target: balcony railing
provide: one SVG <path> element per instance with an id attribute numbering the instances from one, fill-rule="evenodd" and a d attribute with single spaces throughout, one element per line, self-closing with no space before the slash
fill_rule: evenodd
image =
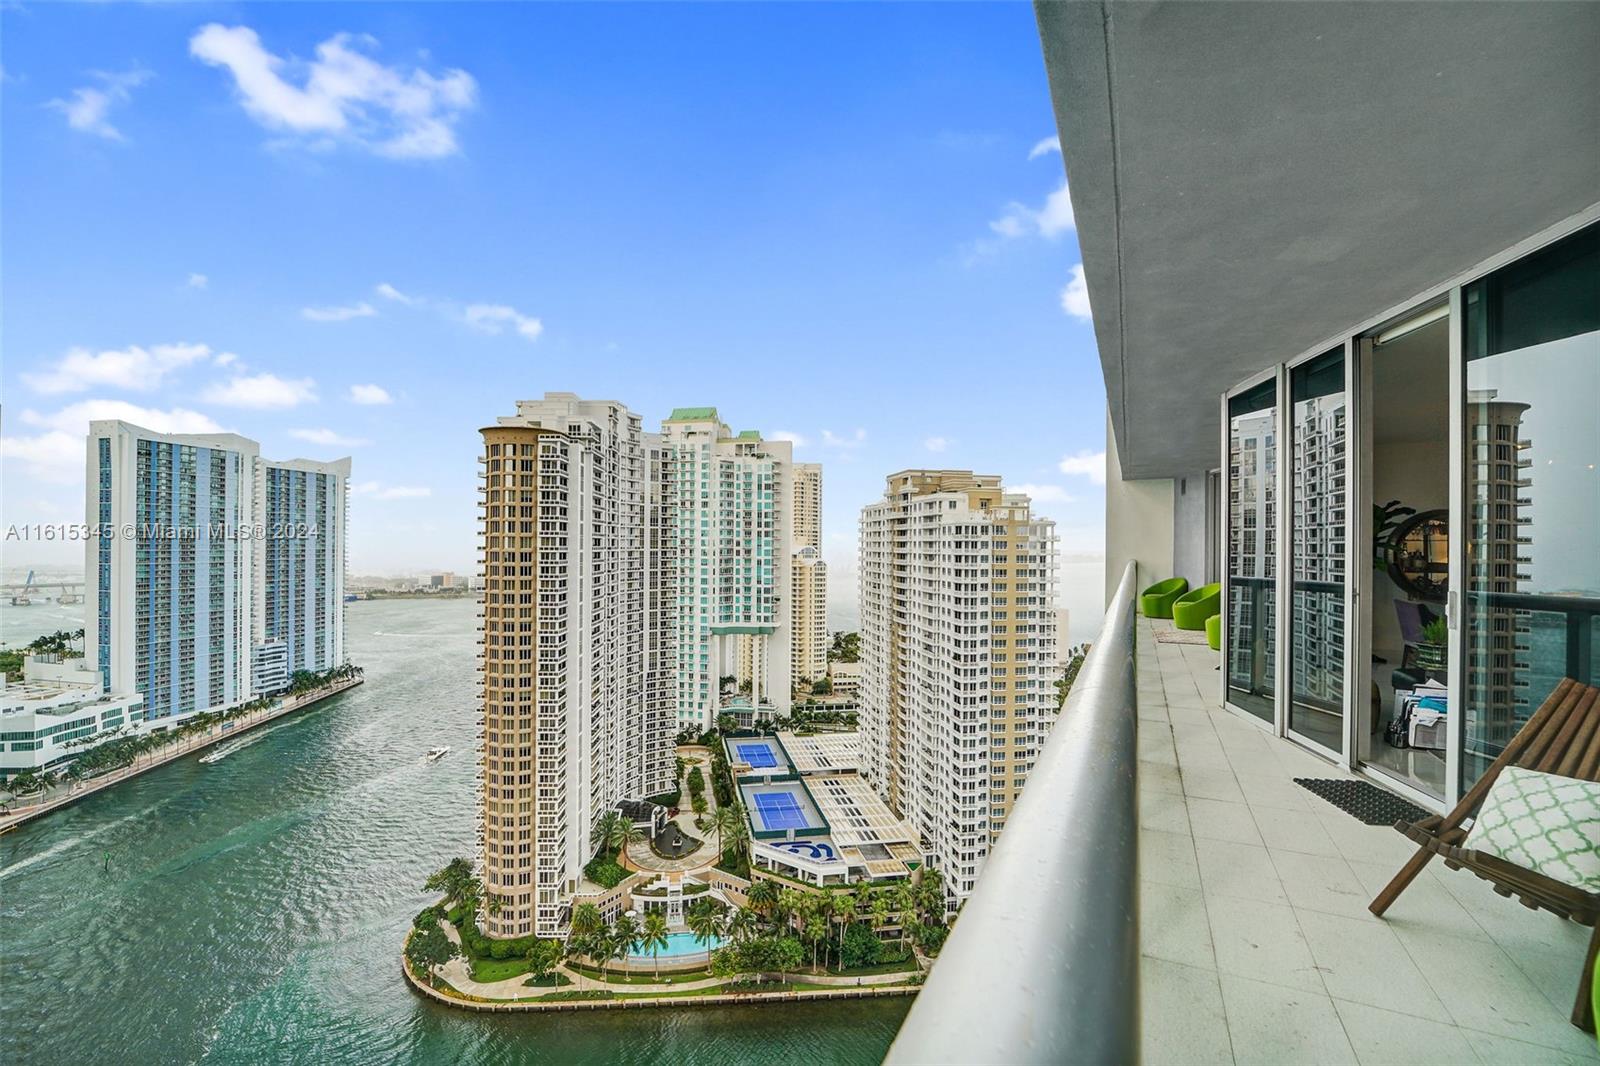
<path id="1" fill-rule="evenodd" d="M 1137 766 L 1135 672 L 1135 568 L 1130 562 L 1108 609 L 1106 618 L 1057 724 L 942 953 L 886 1057 L 893 1066 L 934 1063 L 1137 1063 L 1140 1057 Z"/>

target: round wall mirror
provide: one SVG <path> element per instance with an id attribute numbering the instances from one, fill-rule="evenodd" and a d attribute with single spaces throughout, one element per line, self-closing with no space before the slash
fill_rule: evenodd
<path id="1" fill-rule="evenodd" d="M 1414 599 L 1427 602 L 1444 602 L 1447 593 L 1449 546 L 1447 509 L 1438 509 L 1417 513 L 1398 526 L 1391 537 L 1387 549 L 1389 575 L 1399 588 Z"/>

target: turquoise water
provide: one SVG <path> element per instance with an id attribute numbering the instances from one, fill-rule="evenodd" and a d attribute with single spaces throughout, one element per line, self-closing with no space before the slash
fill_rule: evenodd
<path id="1" fill-rule="evenodd" d="M 689 932 L 676 932 L 668 934 L 666 946 L 661 948 L 656 956 L 644 948 L 629 954 L 631 958 L 646 961 L 652 961 L 657 957 L 663 959 L 700 954 L 715 950 L 723 944 L 722 938 L 713 936 L 707 941 L 697 940 L 694 934 Z"/>
<path id="2" fill-rule="evenodd" d="M 436 1005 L 411 993 L 399 975 L 398 948 L 414 914 L 431 900 L 419 887 L 427 872 L 470 850 L 473 843 L 474 621 L 471 601 L 376 601 L 348 605 L 348 642 L 353 659 L 366 667 L 366 684 L 254 733 L 252 742 L 210 766 L 188 756 L 0 838 L 0 1062 L 10 1066 L 65 1063 L 601 1064 L 877 1063 L 911 1002 L 901 998 L 833 1003 L 485 1017 Z M 448 744 L 452 754 L 429 764 L 424 752 Z"/>

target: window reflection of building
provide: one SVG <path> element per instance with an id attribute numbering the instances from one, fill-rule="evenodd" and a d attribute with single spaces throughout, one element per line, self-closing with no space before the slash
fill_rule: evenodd
<path id="1" fill-rule="evenodd" d="M 1494 390 L 1473 391 L 1468 398 L 1469 570 L 1469 579 L 1475 591 L 1508 595 L 1524 591 L 1527 575 L 1530 517 L 1523 511 L 1531 502 L 1528 450 L 1532 441 L 1520 438 L 1522 418 L 1529 404 L 1498 401 Z M 1467 651 L 1467 701 L 1482 713 L 1472 721 L 1480 735 L 1468 738 L 1469 749 L 1497 753 L 1528 716 L 1529 612 L 1493 605 L 1480 609 Z"/>
<path id="2" fill-rule="evenodd" d="M 1294 594 L 1291 648 L 1292 691 L 1296 700 L 1329 709 L 1341 707 L 1343 694 L 1345 547 L 1345 488 L 1346 406 L 1342 392 L 1301 401 L 1295 404 L 1293 431 L 1293 530 L 1295 549 L 1292 555 Z"/>
<path id="3" fill-rule="evenodd" d="M 1273 408 L 1237 415 L 1231 420 L 1229 542 L 1233 584 L 1230 596 L 1230 633 L 1229 671 L 1230 685 L 1248 694 L 1271 694 L 1275 667 L 1275 653 L 1272 636 L 1275 613 L 1276 546 L 1275 541 L 1277 460 Z M 1270 703 L 1265 711 L 1270 718 Z"/>

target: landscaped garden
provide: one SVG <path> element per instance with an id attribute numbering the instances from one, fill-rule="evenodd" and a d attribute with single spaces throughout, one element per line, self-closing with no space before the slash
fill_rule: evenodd
<path id="1" fill-rule="evenodd" d="M 905 973 L 908 983 L 920 983 L 922 970 L 913 947 L 935 955 L 947 936 L 942 881 L 937 871 L 923 870 L 915 883 L 876 886 L 863 883 L 827 891 L 804 891 L 763 876 L 751 883 L 746 907 L 732 907 L 705 893 L 689 905 L 685 920 L 690 934 L 710 952 L 707 964 L 692 970 L 662 973 L 660 952 L 669 945 L 670 929 L 659 909 L 639 919 L 628 913 L 608 923 L 593 902 L 575 906 L 565 942 L 528 937 L 501 940 L 485 937 L 475 924 L 479 906 L 498 909 L 493 896 L 486 901 L 468 860 L 457 859 L 427 879 L 426 888 L 444 893 L 442 902 L 419 913 L 405 951 L 414 971 L 439 988 L 447 988 L 435 969 L 462 954 L 474 981 L 488 984 L 529 974 L 523 986 L 556 990 L 534 998 L 544 1002 L 572 999 L 830 988 L 838 986 L 805 979 L 809 975 L 876 977 Z M 716 978 L 715 985 L 638 992 L 616 991 L 638 986 L 690 986 Z M 621 960 L 654 962 L 649 971 L 612 969 Z M 457 929 L 460 948 L 444 933 L 440 919 Z M 573 982 L 603 984 L 599 989 L 565 987 Z"/>

